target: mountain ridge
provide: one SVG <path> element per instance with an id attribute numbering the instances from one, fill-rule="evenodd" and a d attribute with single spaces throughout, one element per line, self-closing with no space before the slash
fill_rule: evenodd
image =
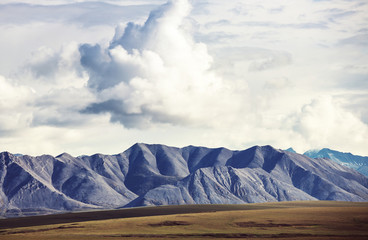
<path id="1" fill-rule="evenodd" d="M 341 152 L 327 148 L 323 148 L 318 150 L 318 149 L 306 151 L 303 155 L 313 158 L 321 158 L 330 159 L 340 164 L 341 165 L 346 166 L 355 170 L 366 176 L 368 176 L 368 156 L 363 156 L 355 155 L 349 152 Z"/>
<path id="2" fill-rule="evenodd" d="M 76 158 L 64 152 L 58 156 L 44 155 L 34 157 L 26 155 L 17 156 L 7 152 L 0 153 L 0 212 L 3 217 L 36 214 L 40 212 L 52 213 L 60 211 L 69 211 L 85 209 L 104 209 L 153 205 L 231 203 L 241 203 L 279 201 L 312 200 L 368 201 L 368 178 L 349 168 L 342 166 L 331 160 L 321 158 L 313 159 L 303 155 L 274 148 L 270 145 L 253 147 L 243 150 L 232 151 L 226 148 L 211 148 L 190 146 L 179 148 L 156 144 L 137 143 L 123 152 L 114 155 L 94 154 L 90 156 L 83 155 Z"/>

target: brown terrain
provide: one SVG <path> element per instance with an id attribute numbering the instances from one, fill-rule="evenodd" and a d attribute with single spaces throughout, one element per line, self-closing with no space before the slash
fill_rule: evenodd
<path id="1" fill-rule="evenodd" d="M 0 219 L 0 239 L 137 239 L 223 239 L 328 239 L 368 239 L 368 203 L 335 202 L 323 201 L 314 201 L 310 202 L 288 202 L 234 205 L 192 205 L 148 207 L 103 211 L 70 213 L 53 215 L 5 219 Z"/>

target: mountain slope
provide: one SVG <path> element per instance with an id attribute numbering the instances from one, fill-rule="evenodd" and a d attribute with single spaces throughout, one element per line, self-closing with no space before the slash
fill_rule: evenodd
<path id="1" fill-rule="evenodd" d="M 346 166 L 355 170 L 366 176 L 368 176 L 368 157 L 366 157 L 354 155 L 350 153 L 345 153 L 333 150 L 326 148 L 324 148 L 320 150 L 310 150 L 302 154 L 311 158 L 319 158 L 330 159 L 344 166 Z"/>
<path id="2" fill-rule="evenodd" d="M 368 179 L 357 172 L 327 159 L 313 159 L 296 153 L 274 149 L 270 146 L 257 146 L 241 151 L 232 151 L 225 148 L 210 148 L 189 146 L 184 148 L 178 148 L 161 145 L 151 145 L 139 143 L 117 155 L 107 155 L 97 154 L 90 156 L 73 157 L 65 153 L 55 157 L 47 155 L 35 157 L 20 155 L 16 156 L 6 152 L 0 154 L 0 214 L 7 217 L 24 214 L 32 214 L 93 208 L 109 208 L 175 204 L 244 203 L 278 201 L 311 200 L 368 201 Z"/>
<path id="3" fill-rule="evenodd" d="M 310 200 L 318 200 L 304 192 L 289 185 L 273 179 L 268 173 L 261 169 L 247 169 L 246 171 L 225 166 L 211 167 L 199 169 L 192 173 L 186 178 L 178 182 L 175 186 L 171 185 L 165 185 L 151 190 L 126 206 L 128 207 L 137 206 L 160 205 L 185 204 L 235 204 L 277 201 Z"/>

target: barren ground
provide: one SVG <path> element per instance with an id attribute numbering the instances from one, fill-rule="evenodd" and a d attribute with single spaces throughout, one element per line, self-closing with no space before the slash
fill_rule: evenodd
<path id="1" fill-rule="evenodd" d="M 368 239 L 368 203 L 315 201 L 311 202 L 292 202 L 270 203 L 238 205 L 202 205 L 151 207 L 103 211 L 74 213 L 0 220 L 0 239 L 86 239 L 90 240 L 99 239 L 145 239 L 149 238 L 160 239 L 271 239 L 363 239 Z"/>

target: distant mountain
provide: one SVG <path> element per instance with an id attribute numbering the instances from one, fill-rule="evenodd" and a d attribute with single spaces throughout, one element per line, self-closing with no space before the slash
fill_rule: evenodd
<path id="1" fill-rule="evenodd" d="M 35 157 L 24 155 L 16 156 L 6 152 L 0 153 L 0 214 L 4 217 L 39 214 L 90 209 L 131 207 L 151 205 L 231 203 L 245 203 L 279 201 L 310 200 L 368 201 L 368 178 L 349 168 L 340 165 L 328 159 L 313 159 L 296 153 L 274 149 L 270 146 L 257 146 L 241 151 L 232 151 L 225 148 L 210 148 L 190 146 L 183 148 L 178 148 L 161 145 L 151 145 L 139 143 L 117 155 L 107 155 L 97 154 L 90 156 L 73 157 L 66 153 L 54 157 L 47 155 Z"/>
<path id="2" fill-rule="evenodd" d="M 284 151 L 287 151 L 293 153 L 297 153 L 293 148 L 289 148 Z"/>
<path id="3" fill-rule="evenodd" d="M 344 166 L 346 166 L 355 170 L 361 173 L 366 176 L 368 176 L 368 157 L 361 156 L 350 154 L 352 153 L 345 153 L 333 150 L 326 148 L 324 148 L 320 150 L 310 150 L 304 153 L 304 155 L 309 157 L 312 158 L 319 158 L 330 159 Z"/>

